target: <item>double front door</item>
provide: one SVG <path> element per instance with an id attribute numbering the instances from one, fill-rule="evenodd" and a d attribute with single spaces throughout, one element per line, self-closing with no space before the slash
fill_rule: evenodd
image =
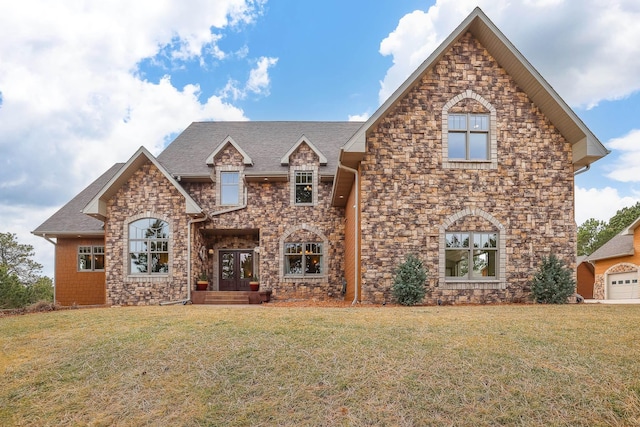
<path id="1" fill-rule="evenodd" d="M 254 267 L 253 250 L 221 250 L 219 253 L 219 291 L 250 291 L 249 283 L 253 277 Z"/>

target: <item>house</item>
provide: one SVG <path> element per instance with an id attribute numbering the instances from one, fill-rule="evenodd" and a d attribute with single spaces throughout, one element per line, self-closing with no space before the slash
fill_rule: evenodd
<path id="1" fill-rule="evenodd" d="M 640 217 L 611 239 L 593 253 L 587 257 L 587 261 L 594 266 L 594 273 L 593 298 L 601 300 L 636 299 L 640 298 L 638 283 L 640 276 Z"/>
<path id="2" fill-rule="evenodd" d="M 202 301 L 194 286 L 195 278 L 203 273 L 209 277 L 209 292 L 245 291 L 252 276 L 259 275 L 262 288 L 270 288 L 274 299 L 338 299 L 376 303 L 390 301 L 394 271 L 408 254 L 417 254 L 429 270 L 427 304 L 439 300 L 454 303 L 512 302 L 529 300 L 529 283 L 543 256 L 553 253 L 575 269 L 574 177 L 608 152 L 595 136 L 481 10 L 477 7 L 366 122 L 208 122 L 192 124 L 156 157 L 141 147 L 125 164 L 116 165 L 33 232 L 56 244 L 56 299 L 62 304 L 137 305 L 186 300 Z"/>

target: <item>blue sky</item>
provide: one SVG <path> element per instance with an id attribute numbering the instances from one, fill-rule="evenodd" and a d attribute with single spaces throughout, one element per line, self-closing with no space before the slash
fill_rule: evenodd
<path id="1" fill-rule="evenodd" d="M 640 201 L 640 52 L 640 3 L 636 0 L 602 2 L 594 0 L 437 0 L 346 0 L 304 1 L 297 0 L 135 1 L 85 2 L 26 0 L 0 3 L 0 231 L 16 233 L 21 242 L 32 244 L 47 274 L 52 275 L 53 245 L 28 233 L 114 163 L 126 161 L 142 144 L 157 155 L 172 138 L 195 120 L 335 120 L 366 119 L 475 7 L 479 5 L 613 153 L 576 178 L 576 221 L 580 224 L 590 217 L 607 220 L 619 209 Z"/>

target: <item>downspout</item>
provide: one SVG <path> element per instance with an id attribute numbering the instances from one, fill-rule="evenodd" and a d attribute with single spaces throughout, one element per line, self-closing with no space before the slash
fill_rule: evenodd
<path id="1" fill-rule="evenodd" d="M 191 219 L 188 224 L 188 239 L 187 262 L 188 286 L 187 300 L 186 298 L 185 303 L 191 300 L 191 290 L 192 284 L 191 277 L 192 279 L 191 271 L 191 267 L 192 237 L 191 228 L 192 230 L 192 224 L 203 222 L 209 219 L 206 213 L 204 217 L 195 219 Z"/>
<path id="2" fill-rule="evenodd" d="M 585 172 L 589 171 L 590 169 L 590 164 L 587 164 L 587 165 L 574 172 L 574 177 Z"/>
<path id="3" fill-rule="evenodd" d="M 53 282 L 53 300 L 54 306 L 56 303 L 56 269 L 57 251 L 58 250 L 54 249 L 54 261 Z M 42 237 L 47 241 L 51 243 L 55 246 L 57 246 L 57 243 L 45 235 L 47 234 L 42 234 Z"/>
<path id="4" fill-rule="evenodd" d="M 338 164 L 338 168 L 353 173 L 355 178 L 355 204 L 354 208 L 355 210 L 354 243 L 355 247 L 354 254 L 354 286 L 355 290 L 352 305 L 356 305 L 358 301 L 359 283 L 359 259 L 358 255 L 359 251 L 359 239 L 360 235 L 359 230 L 359 175 L 358 170 L 345 166 L 339 160 Z"/>

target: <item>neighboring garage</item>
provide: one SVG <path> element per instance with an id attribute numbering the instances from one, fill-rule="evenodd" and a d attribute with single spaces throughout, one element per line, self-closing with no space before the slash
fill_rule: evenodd
<path id="1" fill-rule="evenodd" d="M 635 299 L 639 298 L 638 277 L 638 272 L 629 272 L 625 273 L 608 274 L 608 286 L 607 299 Z"/>
<path id="2" fill-rule="evenodd" d="M 630 299 L 640 299 L 638 281 L 640 277 L 640 218 L 637 218 L 634 222 L 587 257 L 579 266 L 589 263 L 594 266 L 594 276 L 593 299 L 623 300 Z M 588 290 L 588 280 L 584 286 Z M 580 280 L 580 269 L 577 275 Z"/>

